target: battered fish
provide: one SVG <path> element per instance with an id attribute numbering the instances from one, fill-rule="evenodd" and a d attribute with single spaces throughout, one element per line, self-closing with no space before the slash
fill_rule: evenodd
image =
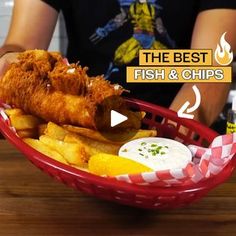
<path id="1" fill-rule="evenodd" d="M 89 77 L 87 73 L 87 68 L 83 68 L 79 65 L 66 63 L 62 56 L 58 53 L 52 53 L 42 50 L 30 50 L 19 54 L 18 62 L 12 63 L 2 79 L 0 79 L 0 99 L 8 104 L 22 109 L 26 112 L 37 116 L 47 121 L 51 121 L 60 124 L 71 124 L 96 129 L 95 117 L 98 107 L 105 98 L 114 95 L 120 96 L 124 89 L 118 85 L 112 85 L 101 76 L 93 77 Z M 112 104 L 108 104 L 104 107 L 100 108 L 101 112 L 99 120 L 104 129 L 110 125 L 105 117 L 108 111 L 111 107 L 127 114 L 132 117 L 126 124 L 129 128 L 136 128 L 141 123 L 136 114 L 128 110 L 123 99 L 120 98 Z"/>

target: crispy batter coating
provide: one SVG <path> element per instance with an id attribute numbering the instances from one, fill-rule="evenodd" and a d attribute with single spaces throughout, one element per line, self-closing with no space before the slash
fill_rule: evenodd
<path id="1" fill-rule="evenodd" d="M 86 72 L 87 72 L 87 68 L 82 68 L 81 66 L 77 66 L 76 64 L 67 65 L 64 61 L 60 60 L 56 64 L 52 71 L 51 70 L 48 74 L 48 78 L 50 81 L 50 83 L 55 90 L 61 91 L 66 94 L 78 95 L 85 96 L 87 92 L 87 87 L 89 83 L 89 78 Z"/>

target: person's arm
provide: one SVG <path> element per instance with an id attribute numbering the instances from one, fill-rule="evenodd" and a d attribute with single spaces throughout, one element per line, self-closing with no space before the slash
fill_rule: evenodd
<path id="1" fill-rule="evenodd" d="M 2 48 L 7 48 L 8 51 L 12 45 L 14 51 L 17 47 L 23 49 L 35 49 L 33 48 L 47 49 L 49 45 L 55 26 L 57 20 L 58 12 L 47 4 L 40 0 L 15 0 L 14 3 L 12 18 L 9 31 L 3 46 Z"/>
<path id="2" fill-rule="evenodd" d="M 7 64 L 15 60 L 16 56 L 17 55 L 11 52 L 20 52 L 29 49 L 47 49 L 49 45 L 56 23 L 58 15 L 57 11 L 42 1 L 40 0 L 15 0 L 11 22 L 8 34 L 3 45 L 0 48 L 0 77 L 5 69 Z"/>
<path id="3" fill-rule="evenodd" d="M 192 39 L 191 48 L 198 49 L 211 49 L 215 50 L 218 43 L 219 43 L 221 35 L 225 32 L 227 32 L 226 36 L 226 40 L 231 44 L 232 50 L 236 50 L 236 29 L 235 25 L 236 19 L 236 10 L 224 9 L 214 9 L 212 10 L 207 10 L 200 13 L 197 18 L 194 29 Z M 228 94 L 230 87 L 229 83 L 221 84 L 223 83 L 199 83 L 196 84 L 200 91 L 201 95 L 201 104 L 199 108 L 193 113 L 195 119 L 209 126 L 213 123 L 225 105 Z M 170 109 L 177 111 L 187 100 L 191 103 L 190 106 L 193 106 L 195 102 L 195 95 L 192 89 L 193 84 L 191 83 L 184 84 L 172 103 Z"/>

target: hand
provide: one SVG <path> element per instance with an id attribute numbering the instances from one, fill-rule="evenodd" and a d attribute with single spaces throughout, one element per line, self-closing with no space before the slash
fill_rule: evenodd
<path id="1" fill-rule="evenodd" d="M 6 54 L 0 58 L 0 79 L 3 76 L 7 69 L 10 64 L 10 63 L 15 62 L 17 62 L 17 59 L 18 53 L 8 53 Z"/>

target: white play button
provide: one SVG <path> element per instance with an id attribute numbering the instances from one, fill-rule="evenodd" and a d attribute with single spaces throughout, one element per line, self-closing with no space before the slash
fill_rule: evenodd
<path id="1" fill-rule="evenodd" d="M 111 110 L 111 114 L 110 112 L 111 118 L 111 127 L 113 127 L 120 124 L 125 121 L 128 120 L 128 117 L 125 116 L 118 112 L 114 110 Z"/>
<path id="2" fill-rule="evenodd" d="M 123 97 L 119 96 L 109 96 L 104 99 L 97 107 L 96 112 L 94 118 L 95 127 L 98 132 L 107 140 L 116 143 L 125 143 L 134 137 L 139 130 L 141 126 L 142 114 L 137 112 L 134 113 L 133 111 L 138 111 L 142 110 L 138 105 L 134 103 L 130 100 L 130 104 L 128 99 L 126 103 Z M 132 109 L 128 109 L 131 105 Z M 126 131 L 129 130 L 129 132 Z"/>

